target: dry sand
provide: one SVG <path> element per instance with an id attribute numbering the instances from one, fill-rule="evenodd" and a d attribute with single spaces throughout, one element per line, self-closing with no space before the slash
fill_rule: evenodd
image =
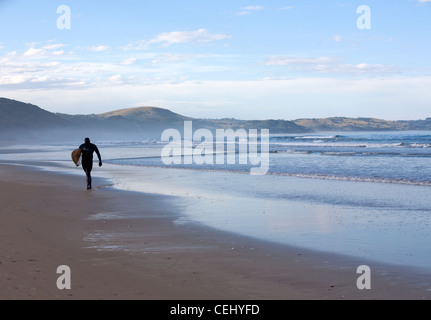
<path id="1" fill-rule="evenodd" d="M 264 242 L 212 229 L 196 224 L 179 224 L 173 222 L 180 217 L 182 209 L 175 198 L 119 191 L 106 186 L 89 192 L 84 190 L 85 178 L 39 171 L 24 167 L 0 165 L 0 299 L 112 299 L 167 300 L 239 300 L 372 299 L 431 299 L 429 274 L 420 274 L 404 268 L 371 264 L 372 276 L 372 290 L 358 290 L 356 286 L 358 262 L 349 258 Z M 55 272 L 60 265 L 70 266 L 72 289 L 60 291 L 55 284 L 59 275 Z M 114 212 L 129 218 L 88 220 L 92 215 Z M 116 244 L 130 250 L 119 250 L 108 246 L 103 250 L 103 244 Z"/>

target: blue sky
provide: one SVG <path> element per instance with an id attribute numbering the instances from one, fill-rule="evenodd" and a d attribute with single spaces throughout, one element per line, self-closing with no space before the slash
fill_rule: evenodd
<path id="1" fill-rule="evenodd" d="M 286 119 L 339 116 L 393 119 L 419 119 L 431 116 L 431 0 L 291 1 L 278 0 L 250 1 L 145 0 L 99 1 L 64 0 L 58 1 L 0 0 L 0 96 L 36 104 L 49 111 L 76 114 L 100 113 L 126 107 L 149 106 L 163 107 L 182 114 L 199 118 Z M 359 29 L 356 22 L 362 15 L 356 11 L 361 4 L 370 7 L 371 29 Z M 56 13 L 61 4 L 70 7 L 70 29 L 58 29 L 57 22 L 64 12 Z"/>

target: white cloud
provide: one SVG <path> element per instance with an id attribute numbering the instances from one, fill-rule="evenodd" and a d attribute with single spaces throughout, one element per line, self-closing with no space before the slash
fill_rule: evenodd
<path id="1" fill-rule="evenodd" d="M 137 50 L 144 50 L 148 49 L 148 44 L 146 40 L 139 40 L 141 41 L 137 41 L 127 44 L 123 49 L 124 51 Z"/>
<path id="2" fill-rule="evenodd" d="M 50 80 L 51 79 L 47 76 L 37 76 L 33 78 L 29 81 L 35 83 L 42 82 L 40 83 L 45 82 L 46 82 Z"/>
<path id="3" fill-rule="evenodd" d="M 56 56 L 64 54 L 63 50 L 56 50 L 60 48 L 64 46 L 63 44 L 52 44 L 44 46 L 40 48 L 36 48 L 36 44 L 29 44 L 30 48 L 25 51 L 22 56 L 25 58 L 36 57 L 40 57 L 38 58 L 44 57 L 48 57 L 53 55 Z M 51 51 L 53 50 L 57 51 Z"/>
<path id="4" fill-rule="evenodd" d="M 45 54 L 45 51 L 42 49 L 31 48 L 27 50 L 23 55 L 25 57 L 40 56 Z"/>
<path id="5" fill-rule="evenodd" d="M 209 30 L 203 29 L 192 31 L 178 31 L 166 33 L 162 33 L 157 36 L 149 41 L 148 44 L 163 43 L 166 47 L 173 44 L 190 43 L 207 43 L 215 41 L 218 41 L 231 38 L 231 36 L 223 34 L 213 34 L 208 31 Z"/>
<path id="6" fill-rule="evenodd" d="M 0 76 L 0 84 L 3 85 L 9 85 L 20 84 L 25 82 L 31 79 L 29 76 L 19 75 L 8 75 L 4 76 Z"/>
<path id="7" fill-rule="evenodd" d="M 118 85 L 115 81 L 103 86 L 81 88 L 64 86 L 55 89 L 49 88 L 37 90 L 11 90 L 7 92 L 0 87 L 0 95 L 34 103 L 51 111 L 73 113 L 102 113 L 114 108 L 149 104 L 167 108 L 184 115 L 198 117 L 233 117 L 243 119 L 295 119 L 305 117 L 348 116 L 368 116 L 387 119 L 419 119 L 429 112 L 431 77 L 402 77 L 359 79 L 339 79 L 328 77 L 311 78 L 311 77 L 286 80 L 224 81 L 187 81 L 179 83 L 127 84 Z M 118 78 L 111 79 L 117 81 L 122 79 Z"/>
<path id="8" fill-rule="evenodd" d="M 131 65 L 136 63 L 137 61 L 137 59 L 135 58 L 129 58 L 127 59 L 126 59 L 120 62 L 121 65 Z"/>
<path id="9" fill-rule="evenodd" d="M 267 60 L 266 64 L 269 65 L 283 65 L 287 66 L 292 65 L 306 65 L 323 64 L 332 63 L 336 60 L 335 59 L 330 57 L 323 57 L 311 58 L 292 56 L 272 56 Z"/>
<path id="10" fill-rule="evenodd" d="M 13 51 L 8 53 L 7 53 L 5 57 L 1 58 L 4 60 L 8 60 L 8 61 L 13 59 L 17 57 L 18 55 L 17 51 Z"/>
<path id="11" fill-rule="evenodd" d="M 99 62 L 86 60 L 84 56 L 72 56 L 66 56 L 62 50 L 50 52 L 35 48 L 30 48 L 25 55 L 14 51 L 0 57 L 0 84 L 4 86 L 13 86 L 17 89 L 31 89 L 38 88 L 53 89 L 66 85 L 71 89 L 75 84 L 79 90 L 84 83 L 88 87 L 102 87 L 114 82 L 118 84 L 135 83 L 144 83 L 164 81 L 177 81 L 184 78 L 183 73 L 195 72 L 196 66 L 191 65 L 187 66 L 180 65 L 167 67 L 156 63 L 178 61 L 187 59 L 187 55 L 164 55 L 160 56 L 154 53 L 148 53 L 139 57 L 154 62 L 154 64 L 145 63 L 133 68 L 129 66 L 138 62 L 135 57 L 124 57 L 119 56 L 110 61 Z M 203 66 L 198 70 L 208 70 Z M 153 61 L 162 58 L 164 61 Z M 118 75 L 124 76 L 120 79 Z"/>
<path id="12" fill-rule="evenodd" d="M 241 16 L 245 15 L 248 15 L 254 12 L 263 10 L 264 8 L 264 7 L 259 5 L 255 5 L 253 6 L 249 6 L 243 7 L 241 11 L 240 11 L 235 14 Z"/>
<path id="13" fill-rule="evenodd" d="M 279 9 L 280 10 L 290 10 L 294 8 L 293 6 L 288 6 L 284 7 Z"/>
<path id="14" fill-rule="evenodd" d="M 116 75 L 114 75 L 108 78 L 109 81 L 112 82 L 117 83 L 121 82 L 122 78 L 122 76 L 118 74 Z"/>
<path id="15" fill-rule="evenodd" d="M 344 74 L 356 74 L 373 75 L 377 75 L 394 74 L 399 72 L 398 69 L 391 65 L 375 64 L 361 63 L 359 64 L 343 64 L 331 66 L 332 65 L 320 65 L 315 67 L 314 71 L 321 73 Z"/>
<path id="16" fill-rule="evenodd" d="M 381 75 L 398 73 L 397 68 L 391 65 L 362 63 L 358 64 L 349 64 L 343 63 L 341 59 L 332 57 L 316 57 L 312 58 L 308 57 L 286 56 L 274 56 L 269 58 L 268 58 L 265 64 L 271 66 L 284 66 L 290 69 L 302 72 L 337 74 L 352 74 Z"/>
<path id="17" fill-rule="evenodd" d="M 0 84 L 5 85 L 25 85 L 26 83 L 41 82 L 54 78 L 61 63 L 58 62 L 22 61 L 22 57 L 13 57 L 17 59 L 5 58 L 0 59 L 1 63 L 0 70 Z"/>
<path id="18" fill-rule="evenodd" d="M 263 6 L 257 5 L 253 6 L 247 6 L 242 9 L 246 10 L 255 11 L 263 10 Z"/>
<path id="19" fill-rule="evenodd" d="M 342 40 L 342 36 L 340 35 L 334 35 L 333 37 L 333 41 L 336 42 L 340 42 Z"/>
<path id="20" fill-rule="evenodd" d="M 155 37 L 149 40 L 142 40 L 130 43 L 124 47 L 124 50 L 147 50 L 151 44 L 161 44 L 165 47 L 176 44 L 187 44 L 185 43 L 197 44 L 208 43 L 232 38 L 230 35 L 222 34 L 214 34 L 210 32 L 206 29 L 199 29 L 194 31 L 177 31 L 171 32 L 161 33 Z"/>
<path id="21" fill-rule="evenodd" d="M 65 46 L 63 45 L 65 44 L 50 44 L 52 45 L 47 45 L 42 48 L 46 50 L 51 50 L 58 49 Z"/>
<path id="22" fill-rule="evenodd" d="M 369 93 L 374 96 L 370 99 L 370 105 L 394 105 L 402 113 L 401 101 L 407 101 L 406 106 L 416 104 L 421 107 L 431 102 L 430 78 L 424 77 L 409 78 L 398 77 L 396 68 L 389 65 L 344 61 L 340 58 L 328 56 L 271 56 L 265 61 L 266 69 L 278 71 L 271 74 L 253 74 L 254 79 L 266 75 L 274 76 L 271 80 L 247 81 L 205 81 L 210 74 L 212 79 L 231 79 L 228 68 L 234 68 L 241 56 L 178 54 L 161 54 L 150 52 L 132 54 L 120 51 L 109 61 L 87 61 L 88 47 L 77 53 L 83 56 L 66 55 L 61 44 L 32 44 L 23 49 L 0 56 L 0 96 L 14 96 L 36 103 L 43 107 L 56 106 L 60 99 L 59 108 L 75 108 L 74 103 L 81 100 L 86 101 L 84 112 L 98 112 L 91 107 L 94 102 L 104 112 L 108 106 L 103 101 L 110 101 L 114 105 L 132 105 L 139 101 L 160 101 L 161 106 L 183 113 L 189 110 L 202 110 L 200 106 L 205 106 L 209 116 L 217 117 L 260 118 L 268 117 L 279 118 L 290 118 L 310 115 L 320 107 L 331 116 L 345 115 L 342 105 L 349 101 L 355 100 L 356 105 L 348 106 L 349 111 L 357 107 L 364 117 L 374 110 L 362 110 L 359 101 L 363 102 Z M 163 33 L 153 38 L 153 44 L 169 45 L 191 43 L 204 43 L 226 39 L 227 35 L 210 33 L 206 28 L 194 31 Z M 295 73 L 302 74 L 300 79 L 272 80 L 278 76 L 291 76 Z M 292 105 L 292 113 L 284 113 L 288 105 Z M 269 113 L 264 109 L 262 105 L 268 106 Z M 388 74 L 392 77 L 375 77 Z M 334 104 L 339 110 L 331 109 Z M 146 46 L 151 41 L 145 41 Z"/>
<path id="23" fill-rule="evenodd" d="M 418 2 L 423 3 L 431 2 L 431 0 L 418 0 Z"/>
<path id="24" fill-rule="evenodd" d="M 186 54 L 164 54 L 166 55 L 159 56 L 155 59 L 152 60 L 152 64 L 169 63 L 173 63 L 188 60 L 194 57 L 193 55 Z"/>
<path id="25" fill-rule="evenodd" d="M 94 46 L 89 48 L 90 51 L 93 52 L 101 52 L 105 51 L 109 49 L 109 47 L 102 45 L 98 45 L 100 46 Z"/>

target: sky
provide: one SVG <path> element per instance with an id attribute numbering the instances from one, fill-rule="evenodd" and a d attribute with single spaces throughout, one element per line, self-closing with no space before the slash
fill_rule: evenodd
<path id="1" fill-rule="evenodd" d="M 431 0 L 314 0 L 261 0 L 205 0 L 139 0 L 90 0 L 33 1 L 27 0 L 0 0 L 0 96 L 34 104 L 48 111 L 75 114 L 101 113 L 123 108 L 150 106 L 166 108 L 183 115 L 200 118 L 275 119 L 292 119 L 342 116 L 349 117 L 371 117 L 393 120 L 423 119 L 431 116 Z"/>

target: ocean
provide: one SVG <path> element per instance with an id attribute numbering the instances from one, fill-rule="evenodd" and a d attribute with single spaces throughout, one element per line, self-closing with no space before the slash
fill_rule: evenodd
<path id="1" fill-rule="evenodd" d="M 325 179 L 332 179 L 354 181 L 368 181 L 390 183 L 398 183 L 431 186 L 431 132 L 396 132 L 394 133 L 360 133 L 289 135 L 271 135 L 269 141 L 270 164 L 268 172 L 271 175 L 281 175 Z M 124 150 L 117 156 L 112 156 L 111 164 L 156 167 L 170 167 L 200 170 L 218 170 L 232 172 L 250 172 L 251 164 L 241 165 L 239 159 L 242 155 L 237 153 L 237 158 L 234 164 L 214 164 L 198 164 L 176 164 L 164 165 L 160 157 L 160 141 L 153 140 L 137 142 L 103 142 L 102 146 L 108 148 L 115 148 L 116 153 L 120 147 Z M 148 149 L 141 153 L 141 148 Z"/>
<path id="2" fill-rule="evenodd" d="M 247 156 L 241 152 L 240 144 L 248 141 L 241 138 L 233 154 L 235 161 L 227 162 L 228 155 L 224 154 L 224 163 L 216 164 L 217 154 L 209 154 L 206 163 L 200 164 L 191 156 L 177 156 L 177 161 L 167 165 L 161 155 L 169 143 L 159 140 L 113 141 L 96 141 L 104 159 L 104 167 L 94 169 L 95 185 L 98 177 L 107 178 L 115 188 L 173 196 L 180 199 L 183 216 L 175 224 L 199 223 L 215 228 L 272 242 L 354 257 L 360 259 L 431 270 L 431 150 L 431 132 L 394 132 L 326 133 L 307 134 L 269 134 L 268 174 L 252 175 L 249 171 L 260 164 L 247 162 Z M 82 169 L 76 169 L 70 159 L 70 152 L 78 146 L 67 144 L 4 147 L 0 149 L 0 162 L 34 165 L 46 169 L 83 175 Z M 188 141 L 196 149 L 202 146 L 201 142 Z M 173 153 L 176 145 L 171 143 Z M 181 149 L 182 141 L 176 147 Z"/>

